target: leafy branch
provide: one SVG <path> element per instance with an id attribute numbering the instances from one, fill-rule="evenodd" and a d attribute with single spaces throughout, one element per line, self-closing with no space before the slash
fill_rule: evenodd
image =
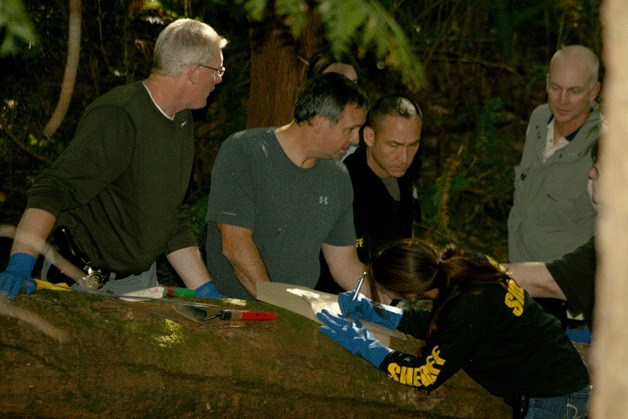
<path id="1" fill-rule="evenodd" d="M 20 40 L 27 44 L 38 44 L 38 37 L 33 24 L 26 13 L 21 0 L 3 0 L 0 4 L 0 34 L 4 27 L 5 33 L 4 39 L 0 39 L 0 58 L 18 52 L 20 48 Z"/>
<path id="2" fill-rule="evenodd" d="M 330 47 L 336 53 L 347 52 L 352 44 L 356 44 L 361 53 L 369 49 L 374 49 L 376 57 L 400 72 L 404 82 L 412 91 L 428 86 L 423 65 L 413 51 L 402 29 L 388 11 L 377 0 L 346 0 L 342 1 L 322 0 L 314 0 L 312 9 L 320 15 Z M 306 24 L 306 12 L 311 9 L 303 0 L 277 0 L 273 3 L 266 0 L 239 0 L 253 20 L 262 20 L 267 8 L 272 8 L 277 15 L 282 16 L 289 22 L 293 37 L 298 37 Z"/>

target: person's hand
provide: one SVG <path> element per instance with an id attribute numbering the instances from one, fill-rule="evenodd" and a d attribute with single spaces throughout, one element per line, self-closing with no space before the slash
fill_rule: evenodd
<path id="1" fill-rule="evenodd" d="M 398 308 L 381 304 L 373 305 L 373 301 L 361 294 L 358 294 L 357 298 L 353 300 L 356 291 L 348 291 L 338 295 L 338 301 L 343 317 L 349 317 L 354 320 L 363 320 L 379 324 L 390 329 L 396 329 L 403 315 L 403 310 Z"/>
<path id="2" fill-rule="evenodd" d="M 217 299 L 224 298 L 217 290 L 212 281 L 209 281 L 195 289 L 195 297 L 200 298 L 213 298 Z"/>
<path id="3" fill-rule="evenodd" d="M 318 328 L 322 333 L 336 341 L 353 354 L 359 355 L 378 368 L 392 350 L 382 345 L 372 334 L 368 329 L 336 315 L 325 309 L 324 309 L 316 315 L 325 324 Z"/>
<path id="4" fill-rule="evenodd" d="M 12 299 L 16 297 L 21 291 L 27 294 L 34 292 L 37 287 L 36 282 L 30 277 L 36 260 L 32 255 L 25 253 L 17 253 L 10 256 L 6 270 L 0 274 L 0 296 L 5 297 L 7 296 Z"/>

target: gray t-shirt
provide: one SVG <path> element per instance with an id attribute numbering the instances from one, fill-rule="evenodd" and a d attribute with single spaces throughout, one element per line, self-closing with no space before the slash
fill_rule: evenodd
<path id="1" fill-rule="evenodd" d="M 213 167 L 211 188 L 206 219 L 208 224 L 207 251 L 207 263 L 218 290 L 225 296 L 244 299 L 252 299 L 235 275 L 228 261 L 222 254 L 221 240 L 216 223 L 222 223 L 244 227 L 253 231 L 253 239 L 267 268 L 271 280 L 314 288 L 320 275 L 319 253 L 322 243 L 338 246 L 346 246 L 355 244 L 355 234 L 352 211 L 353 192 L 349 176 L 344 164 L 338 160 L 318 159 L 312 168 L 304 169 L 296 166 L 285 154 L 274 133 L 274 128 L 259 128 L 239 132 L 227 138 L 221 147 Z"/>

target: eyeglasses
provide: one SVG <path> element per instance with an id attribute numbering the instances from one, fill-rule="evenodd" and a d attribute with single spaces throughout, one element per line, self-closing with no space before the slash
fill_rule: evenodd
<path id="1" fill-rule="evenodd" d="M 223 77 L 225 73 L 226 69 L 226 68 L 222 66 L 215 68 L 217 67 L 213 67 L 201 64 L 198 64 L 199 66 L 217 71 L 218 75 L 221 77 Z"/>

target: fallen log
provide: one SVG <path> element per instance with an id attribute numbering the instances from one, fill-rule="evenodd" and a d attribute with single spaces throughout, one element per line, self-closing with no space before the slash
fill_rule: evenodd
<path id="1" fill-rule="evenodd" d="M 458 373 L 439 389 L 428 394 L 396 383 L 362 359 L 351 354 L 319 332 L 316 322 L 266 303 L 244 303 L 248 309 L 276 310 L 280 317 L 274 322 L 241 322 L 216 319 L 205 325 L 193 322 L 174 311 L 172 305 L 160 302 L 130 302 L 79 293 L 42 290 L 28 296 L 22 295 L 13 301 L 3 300 L 0 304 L 33 312 L 55 328 L 55 335 L 0 310 L 0 366 L 0 412 L 10 416 L 81 417 L 191 416 L 320 417 L 355 417 L 369 415 L 392 417 L 508 417 L 511 411 L 501 400 L 492 396 L 463 373 Z M 420 342 L 413 340 L 400 341 L 393 339 L 390 346 L 406 350 L 416 350 Z M 213 301 L 222 308 L 241 308 L 232 301 Z"/>

